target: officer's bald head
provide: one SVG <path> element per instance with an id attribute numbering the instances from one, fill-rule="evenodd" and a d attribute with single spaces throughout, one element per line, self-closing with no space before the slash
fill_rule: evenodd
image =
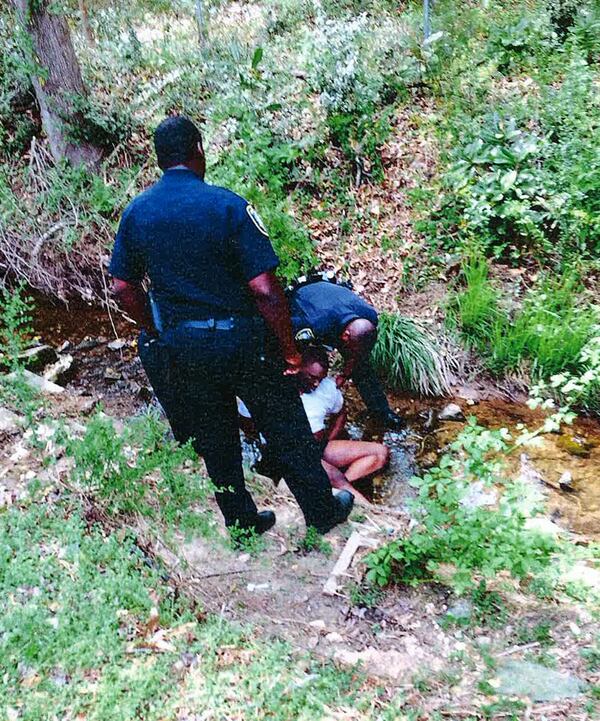
<path id="1" fill-rule="evenodd" d="M 357 318 L 347 324 L 341 334 L 342 350 L 357 358 L 367 356 L 371 351 L 377 339 L 377 330 L 375 324 L 364 318 Z"/>
<path id="2" fill-rule="evenodd" d="M 202 149 L 202 137 L 200 131 L 190 119 L 184 116 L 171 116 L 162 121 L 156 129 L 154 135 L 154 141 L 158 164 L 162 171 L 177 165 L 186 165 L 197 172 L 200 172 L 200 164 L 204 166 L 204 157 Z"/>

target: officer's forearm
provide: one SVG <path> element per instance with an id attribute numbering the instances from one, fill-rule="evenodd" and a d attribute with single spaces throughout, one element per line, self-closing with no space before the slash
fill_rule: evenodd
<path id="1" fill-rule="evenodd" d="M 277 277 L 271 271 L 260 275 L 250 281 L 249 287 L 256 303 L 257 309 L 277 338 L 285 359 L 291 359 L 299 354 L 294 340 L 288 304 L 284 291 Z"/>
<path id="2" fill-rule="evenodd" d="M 154 334 L 156 332 L 148 302 L 147 295 L 144 291 L 141 286 L 134 284 L 115 278 L 113 281 L 113 291 L 118 303 L 127 314 L 139 325 L 147 331 Z"/>

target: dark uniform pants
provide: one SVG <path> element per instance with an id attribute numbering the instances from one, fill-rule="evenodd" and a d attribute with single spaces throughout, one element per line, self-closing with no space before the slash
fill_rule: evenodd
<path id="1" fill-rule="evenodd" d="M 156 394 L 166 413 L 176 439 L 182 443 L 192 438 L 195 451 L 204 458 L 209 476 L 217 488 L 216 499 L 227 525 L 251 523 L 256 518 L 257 508 L 244 483 L 236 395 L 242 399 L 250 411 L 257 427 L 267 440 L 282 465 L 288 485 L 303 511 L 307 525 L 324 524 L 334 520 L 334 504 L 330 484 L 322 466 L 319 450 L 311 431 L 294 380 L 281 375 L 285 365 L 278 353 L 265 351 L 265 332 L 256 322 L 246 321 L 231 330 L 176 328 L 165 332 L 159 340 L 150 340 L 142 333 L 139 343 L 140 358 Z"/>
<path id="2" fill-rule="evenodd" d="M 383 416 L 391 410 L 381 383 L 371 363 L 370 359 L 367 358 L 357 363 L 352 373 L 352 379 L 368 410 L 379 416 Z"/>

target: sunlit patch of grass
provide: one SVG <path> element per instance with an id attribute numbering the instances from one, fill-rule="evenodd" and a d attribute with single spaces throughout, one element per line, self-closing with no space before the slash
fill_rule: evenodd
<path id="1" fill-rule="evenodd" d="M 414 321 L 398 314 L 383 313 L 379 316 L 378 339 L 372 353 L 372 361 L 377 370 L 384 376 L 391 386 L 423 395 L 442 395 L 449 390 L 449 369 L 440 349 L 432 338 Z"/>
<path id="2" fill-rule="evenodd" d="M 576 273 L 568 272 L 558 277 L 547 277 L 525 295 L 521 308 L 512 314 L 503 307 L 501 293 L 490 283 L 488 262 L 479 256 L 465 260 L 461 274 L 462 287 L 454 295 L 449 306 L 448 323 L 458 328 L 467 344 L 483 355 L 490 370 L 497 374 L 516 370 L 526 361 L 534 378 L 547 378 L 562 371 L 577 370 L 582 349 L 592 336 L 598 323 L 598 310 L 581 299 L 582 291 L 581 283 Z"/>

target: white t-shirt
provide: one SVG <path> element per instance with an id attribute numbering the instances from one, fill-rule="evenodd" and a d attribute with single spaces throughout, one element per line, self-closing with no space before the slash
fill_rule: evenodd
<path id="1" fill-rule="evenodd" d="M 301 397 L 307 417 L 309 421 L 312 432 L 316 433 L 324 429 L 326 425 L 326 420 L 328 416 L 339 413 L 343 406 L 343 396 L 341 392 L 337 387 L 333 378 L 327 377 L 322 380 L 315 390 L 309 393 L 303 393 Z"/>
<path id="2" fill-rule="evenodd" d="M 341 392 L 337 387 L 333 378 L 324 378 L 314 391 L 301 394 L 301 398 L 312 432 L 316 433 L 324 429 L 326 425 L 326 420 L 329 415 L 336 414 L 340 412 L 343 406 L 343 396 Z M 250 414 L 247 408 L 241 399 L 238 399 L 238 410 L 240 414 L 245 417 L 250 418 Z"/>

